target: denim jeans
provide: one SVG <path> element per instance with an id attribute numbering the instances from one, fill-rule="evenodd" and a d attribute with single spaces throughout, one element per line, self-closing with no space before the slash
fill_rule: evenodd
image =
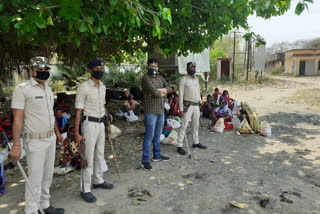
<path id="1" fill-rule="evenodd" d="M 159 157 L 161 156 L 160 145 L 160 136 L 162 132 L 163 128 L 164 120 L 164 114 L 156 114 L 146 113 L 144 114 L 145 132 L 146 130 L 145 135 L 143 143 L 143 149 L 142 162 L 149 162 L 150 150 L 151 142 L 153 142 L 153 156 L 155 157 Z"/>

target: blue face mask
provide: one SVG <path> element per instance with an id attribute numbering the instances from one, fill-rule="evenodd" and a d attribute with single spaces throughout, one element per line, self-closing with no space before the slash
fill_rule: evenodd
<path id="1" fill-rule="evenodd" d="M 196 72 L 196 70 L 189 70 L 186 72 L 190 75 L 194 75 Z"/>

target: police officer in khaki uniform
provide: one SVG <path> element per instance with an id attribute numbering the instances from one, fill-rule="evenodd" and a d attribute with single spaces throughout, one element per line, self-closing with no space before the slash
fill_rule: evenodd
<path id="1" fill-rule="evenodd" d="M 46 214 L 63 214 L 65 209 L 59 208 L 55 208 L 51 206 L 49 201 L 50 197 L 49 189 L 52 181 L 53 175 L 56 144 L 56 139 L 62 143 L 62 137 L 59 132 L 54 117 L 53 107 L 54 103 L 54 97 L 51 89 L 46 81 L 50 76 L 48 64 L 48 60 L 43 57 L 35 57 L 31 59 L 30 73 L 31 77 L 29 81 L 18 85 L 14 91 L 11 105 L 14 117 L 13 126 L 13 145 L 9 156 L 16 162 L 20 159 L 21 151 L 20 138 L 23 126 L 24 147 L 27 156 L 28 178 L 31 184 L 33 190 Z M 38 213 L 38 207 L 29 189 L 26 184 L 25 193 L 25 213 L 30 214 L 34 214 Z"/>
<path id="2" fill-rule="evenodd" d="M 188 74 L 183 77 L 180 82 L 179 87 L 179 117 L 182 118 L 182 123 L 179 131 L 177 143 L 177 152 L 182 155 L 186 154 L 185 150 L 182 148 L 183 144 L 183 140 L 185 136 L 186 129 L 188 125 L 189 121 L 192 121 L 193 148 L 206 149 L 207 147 L 199 143 L 198 133 L 200 113 L 201 98 L 200 95 L 200 87 L 198 78 L 195 76 L 196 70 L 196 64 L 190 61 L 187 65 L 187 72 Z"/>
<path id="3" fill-rule="evenodd" d="M 75 127 L 75 137 L 78 144 L 83 140 L 85 145 L 85 156 L 87 163 L 87 167 L 81 170 L 80 186 L 81 190 L 80 195 L 86 202 L 92 203 L 96 202 L 96 198 L 91 192 L 91 183 L 93 183 L 93 188 L 113 189 L 113 184 L 106 183 L 103 178 L 102 165 L 104 158 L 105 134 L 104 116 L 107 114 L 105 107 L 105 98 L 106 88 L 100 80 L 104 72 L 104 64 L 102 60 L 95 59 L 89 62 L 88 67 L 91 77 L 88 81 L 79 86 L 76 96 L 76 101 L 75 106 L 76 110 Z M 79 133 L 79 128 L 82 112 L 83 114 L 83 138 Z M 93 169 L 93 181 L 91 181 L 91 173 Z M 108 132 L 110 135 L 110 125 L 108 128 Z"/>

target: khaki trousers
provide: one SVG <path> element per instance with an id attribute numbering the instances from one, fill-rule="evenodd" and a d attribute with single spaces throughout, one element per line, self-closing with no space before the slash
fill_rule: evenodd
<path id="1" fill-rule="evenodd" d="M 190 120 L 192 121 L 192 129 L 193 143 L 195 144 L 199 144 L 198 134 L 199 122 L 200 114 L 200 110 L 198 104 L 197 106 L 191 105 L 188 110 L 189 111 L 185 112 L 181 122 L 181 124 L 178 135 L 177 145 L 178 147 L 182 147 L 183 145 L 183 140 L 185 136 L 186 130 Z"/>
<path id="2" fill-rule="evenodd" d="M 24 139 L 24 148 L 26 152 L 28 171 L 28 179 L 31 185 L 36 196 L 40 202 L 41 207 L 44 209 L 48 208 L 50 204 L 49 200 L 50 198 L 50 194 L 49 189 L 51 185 L 53 176 L 54 165 L 56 145 L 56 137 L 54 133 L 50 138 L 44 139 Z M 25 213 L 30 214 L 38 214 L 38 208 L 36 203 L 27 185 L 25 185 Z"/>
<path id="3" fill-rule="evenodd" d="M 86 192 L 91 192 L 91 183 L 96 184 L 100 184 L 104 182 L 102 168 L 102 164 L 104 160 L 105 136 L 105 128 L 104 123 L 91 122 L 87 120 L 83 122 L 83 135 L 85 139 L 85 156 L 87 160 L 87 164 L 88 164 L 86 169 L 82 169 L 80 181 L 80 186 L 81 192 L 88 193 Z M 91 179 L 91 173 L 93 169 L 93 182 Z"/>

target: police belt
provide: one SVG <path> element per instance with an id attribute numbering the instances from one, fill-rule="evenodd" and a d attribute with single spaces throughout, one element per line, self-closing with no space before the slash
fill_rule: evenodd
<path id="1" fill-rule="evenodd" d="M 195 102 L 184 100 L 183 99 L 183 103 L 184 103 L 189 106 L 191 105 L 195 106 L 199 106 L 200 103 L 199 102 Z"/>
<path id="2" fill-rule="evenodd" d="M 33 139 L 45 139 L 49 138 L 54 134 L 54 130 L 51 130 L 47 132 L 35 133 L 24 133 L 24 137 L 26 138 Z"/>
<path id="3" fill-rule="evenodd" d="M 97 118 L 88 116 L 84 116 L 84 120 L 89 120 L 87 121 L 94 122 L 101 123 L 105 122 L 105 117 Z"/>

